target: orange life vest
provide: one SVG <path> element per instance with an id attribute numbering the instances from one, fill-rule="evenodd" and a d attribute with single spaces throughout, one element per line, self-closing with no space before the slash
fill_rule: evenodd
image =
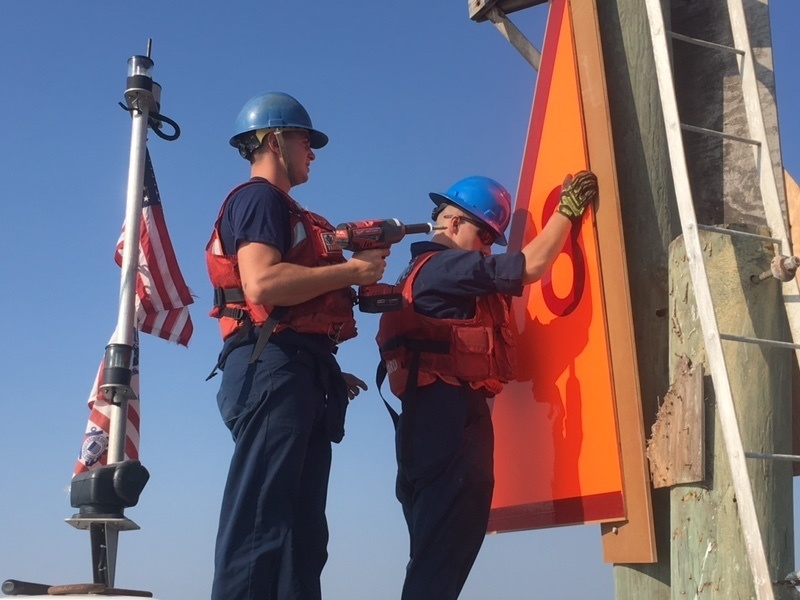
<path id="1" fill-rule="evenodd" d="M 397 285 L 403 299 L 400 311 L 382 313 L 376 340 L 388 375 L 392 392 L 401 399 L 409 385 L 420 386 L 432 383 L 437 379 L 456 385 L 466 383 L 476 389 L 483 388 L 492 395 L 498 393 L 504 384 L 515 377 L 516 365 L 515 341 L 510 324 L 510 298 L 500 294 L 476 297 L 476 315 L 469 319 L 441 319 L 421 315 L 414 310 L 413 284 L 421 268 L 437 251 L 417 255 Z M 416 383 L 408 380 L 413 376 L 416 370 Z M 418 364 L 414 366 L 415 357 Z"/>
<path id="2" fill-rule="evenodd" d="M 249 181 L 237 187 L 229 193 L 221 208 L 210 239 L 206 247 L 206 259 L 209 276 L 214 290 L 214 306 L 210 313 L 212 317 L 219 319 L 222 337 L 226 339 L 238 331 L 249 319 L 255 327 L 262 325 L 276 307 L 249 303 L 244 295 L 236 254 L 226 255 L 223 250 L 219 228 L 226 204 L 236 192 L 249 185 L 273 185 L 266 181 Z M 350 287 L 322 294 L 303 303 L 289 307 L 275 328 L 276 333 L 290 328 L 300 333 L 326 334 L 338 343 L 357 335 L 353 310 L 356 292 Z M 346 262 L 341 249 L 334 243 L 333 226 L 321 216 L 304 209 L 287 195 L 278 190 L 288 206 L 292 236 L 291 248 L 282 259 L 287 262 L 309 267 L 325 266 Z"/>

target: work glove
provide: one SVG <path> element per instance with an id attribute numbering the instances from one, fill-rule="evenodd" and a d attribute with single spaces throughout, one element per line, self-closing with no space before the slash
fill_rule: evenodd
<path id="1" fill-rule="evenodd" d="M 585 170 L 576 173 L 574 177 L 570 174 L 567 175 L 562 185 L 560 200 L 557 211 L 571 220 L 577 220 L 582 216 L 588 206 L 594 202 L 598 196 L 598 184 L 596 175 L 590 171 Z"/>

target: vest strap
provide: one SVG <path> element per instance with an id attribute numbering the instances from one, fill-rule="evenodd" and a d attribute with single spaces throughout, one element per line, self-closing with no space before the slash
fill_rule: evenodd
<path id="1" fill-rule="evenodd" d="M 253 327 L 252 321 L 247 313 L 245 311 L 242 326 L 237 332 L 235 336 L 231 342 L 223 350 L 220 354 L 217 362 L 209 375 L 207 376 L 206 381 L 212 379 L 220 368 L 224 368 L 225 363 L 230 353 L 245 337 Z"/>
<path id="2" fill-rule="evenodd" d="M 243 290 L 239 288 L 227 288 L 215 287 L 213 291 L 214 295 L 213 301 L 215 307 L 225 307 L 227 304 L 245 302 L 245 298 Z"/>
<path id="3" fill-rule="evenodd" d="M 422 340 L 410 338 L 404 335 L 400 335 L 391 338 L 378 348 L 382 352 L 392 351 L 404 347 L 415 353 L 421 353 L 423 352 L 437 354 L 448 354 L 450 351 L 450 342 L 438 341 Z"/>
<path id="4" fill-rule="evenodd" d="M 397 430 L 399 418 L 399 415 L 383 396 L 381 390 L 382 385 L 388 373 L 384 361 L 380 361 L 378 364 L 376 374 L 376 384 L 378 392 L 386 407 L 393 422 L 395 431 Z"/>
<path id="5" fill-rule="evenodd" d="M 289 307 L 283 306 L 281 307 L 275 307 L 268 318 L 262 326 L 248 364 L 252 364 L 257 361 L 275 329 L 280 321 L 289 312 Z M 239 311 L 242 315 L 242 326 L 237 332 L 234 338 L 221 353 L 218 360 L 211 373 L 207 376 L 206 381 L 214 377 L 219 369 L 224 367 L 225 362 L 230 353 L 245 337 L 253 327 L 253 323 L 247 312 L 240 309 L 229 309 L 223 308 L 223 316 L 234 316 L 231 314 L 226 314 L 226 310 L 232 312 Z"/>
<path id="6" fill-rule="evenodd" d="M 275 306 L 266 321 L 263 324 L 248 364 L 252 364 L 257 361 L 275 329 L 282 318 L 290 311 L 288 306 Z"/>

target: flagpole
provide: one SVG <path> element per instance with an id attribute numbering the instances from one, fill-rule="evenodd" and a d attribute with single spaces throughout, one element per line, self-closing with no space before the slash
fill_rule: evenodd
<path id="1" fill-rule="evenodd" d="M 151 112 L 158 113 L 159 87 L 152 79 L 153 62 L 150 57 L 151 44 L 148 40 L 147 56 L 135 55 L 128 60 L 129 69 L 125 97 L 132 120 L 131 141 L 126 203 L 125 231 L 122 257 L 118 320 L 114 334 L 106 349 L 104 360 L 104 378 L 100 388 L 111 403 L 111 408 L 107 464 L 122 462 L 125 458 L 128 400 L 136 397 L 131 385 L 134 329 L 136 325 L 135 305 L 146 148 L 148 125 Z"/>
<path id="2" fill-rule="evenodd" d="M 74 476 L 71 485 L 71 505 L 81 511 L 66 522 L 77 528 L 89 530 L 92 553 L 93 582 L 109 588 L 114 587 L 119 532 L 140 528 L 124 515 L 124 508 L 135 505 L 150 475 L 138 460 L 125 460 L 127 434 L 128 402 L 137 396 L 131 385 L 134 363 L 134 338 L 137 326 L 136 303 L 145 171 L 147 152 L 146 144 L 148 127 L 153 127 L 158 136 L 170 140 L 178 138 L 179 132 L 176 123 L 159 114 L 160 86 L 152 80 L 151 40 L 147 40 L 147 56 L 135 55 L 128 60 L 127 88 L 125 94 L 126 105 L 119 104 L 131 114 L 132 128 L 126 204 L 125 232 L 123 241 L 118 321 L 113 335 L 105 350 L 102 381 L 99 387 L 109 404 L 109 419 L 107 465 Z M 158 131 L 163 120 L 175 127 L 175 135 L 169 136 Z"/>

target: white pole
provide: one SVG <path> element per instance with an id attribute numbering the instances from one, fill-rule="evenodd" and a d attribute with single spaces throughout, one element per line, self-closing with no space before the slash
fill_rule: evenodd
<path id="1" fill-rule="evenodd" d="M 134 394 L 130 387 L 134 334 L 134 330 L 137 326 L 135 305 L 144 180 L 147 135 L 149 115 L 155 103 L 152 79 L 149 72 L 152 62 L 149 57 L 136 56 L 129 60 L 131 71 L 125 96 L 132 119 L 132 127 L 127 189 L 124 242 L 122 254 L 118 322 L 111 341 L 106 349 L 104 382 L 102 388 L 107 397 L 112 401 L 109 433 L 108 464 L 123 462 L 125 455 L 128 401 Z"/>

